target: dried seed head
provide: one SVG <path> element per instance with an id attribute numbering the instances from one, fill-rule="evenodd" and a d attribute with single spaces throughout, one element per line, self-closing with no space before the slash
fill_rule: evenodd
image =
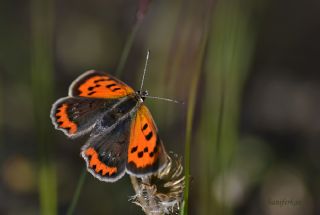
<path id="1" fill-rule="evenodd" d="M 178 214 L 180 209 L 183 198 L 184 181 L 183 168 L 181 164 L 181 157 L 179 157 L 175 154 L 171 153 L 168 156 L 168 161 L 164 169 L 153 175 L 140 178 L 131 176 L 131 180 L 136 194 L 128 200 L 140 206 L 146 214 L 150 215 L 173 214 Z"/>

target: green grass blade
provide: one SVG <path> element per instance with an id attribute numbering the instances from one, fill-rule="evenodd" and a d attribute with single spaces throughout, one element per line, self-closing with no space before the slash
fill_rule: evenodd
<path id="1" fill-rule="evenodd" d="M 200 70 L 199 71 L 199 72 L 195 73 L 194 78 L 192 81 L 189 96 L 188 107 L 187 116 L 186 131 L 185 154 L 185 162 L 184 166 L 185 170 L 185 183 L 184 196 L 184 200 L 182 210 L 182 214 L 188 214 L 189 191 L 190 173 L 190 148 L 192 136 L 192 126 L 193 122 L 195 105 L 196 97 L 198 82 Z"/>
<path id="2" fill-rule="evenodd" d="M 251 27 L 249 20 L 250 11 L 251 7 L 241 8 L 239 0 L 232 0 L 230 1 L 219 1 L 216 5 L 214 12 L 208 44 L 207 55 L 205 65 L 205 76 L 208 83 L 205 88 L 203 107 L 200 118 L 200 131 L 197 139 L 200 144 L 200 148 L 199 152 L 201 156 L 200 166 L 201 168 L 200 177 L 200 184 L 199 213 L 204 214 L 232 214 L 232 208 L 226 204 L 226 186 L 225 181 L 226 174 L 232 165 L 233 156 L 238 140 L 238 123 L 241 95 L 251 57 L 254 40 Z M 223 181 L 219 191 L 213 191 L 214 184 L 218 178 Z M 219 200 L 214 194 L 220 192 Z"/>
<path id="3" fill-rule="evenodd" d="M 193 77 L 192 75 L 190 90 L 188 96 L 188 100 L 187 119 L 186 126 L 185 147 L 185 151 L 184 156 L 185 162 L 184 166 L 185 170 L 185 182 L 184 195 L 184 199 L 182 207 L 181 214 L 186 215 L 188 214 L 189 197 L 190 181 L 190 162 L 191 158 L 190 156 L 191 152 L 190 150 L 193 132 L 193 125 L 194 113 L 196 105 L 197 92 L 199 83 L 200 76 L 203 66 L 203 60 L 207 43 L 209 18 L 211 16 L 207 16 L 204 21 L 202 32 L 202 39 L 200 40 L 199 47 L 194 64 L 191 71 L 193 71 Z"/>
<path id="4" fill-rule="evenodd" d="M 134 25 L 131 32 L 128 37 L 125 43 L 125 45 L 119 61 L 118 66 L 116 70 L 116 73 L 117 77 L 121 77 L 126 62 L 133 44 L 134 40 L 139 29 L 141 24 L 141 21 L 138 20 Z"/>
<path id="5" fill-rule="evenodd" d="M 31 81 L 34 118 L 35 125 L 34 126 L 38 145 L 39 171 L 38 170 L 39 186 L 40 214 L 53 215 L 57 214 L 57 196 L 56 173 L 54 162 L 52 156 L 53 149 L 52 145 L 53 143 L 50 131 L 51 129 L 51 125 L 48 114 L 50 111 L 52 99 L 53 87 L 52 81 L 53 71 L 53 0 L 33 0 L 30 5 L 31 13 Z"/>

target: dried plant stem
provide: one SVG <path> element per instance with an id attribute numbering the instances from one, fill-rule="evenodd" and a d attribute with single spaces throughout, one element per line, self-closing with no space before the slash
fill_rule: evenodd
<path id="1" fill-rule="evenodd" d="M 151 209 L 152 208 L 157 208 L 157 202 L 153 199 L 152 198 L 148 199 L 148 202 L 146 202 L 146 200 L 143 195 L 138 195 L 138 201 L 139 201 L 141 205 L 149 205 Z M 131 182 L 135 191 L 135 193 L 139 193 L 141 188 L 136 177 L 131 175 L 130 176 Z M 145 195 L 147 196 L 151 196 L 155 194 L 150 190 L 146 189 L 146 193 L 147 192 Z M 142 183 L 144 183 L 148 184 L 149 182 L 146 178 L 142 178 Z M 144 212 L 148 215 L 153 215 L 152 211 L 148 211 L 144 210 Z M 157 213 L 157 215 L 161 215 L 165 213 Z"/>
<path id="2" fill-rule="evenodd" d="M 130 174 L 130 179 L 132 184 L 135 191 L 136 192 L 138 192 L 139 186 L 137 180 L 137 178 L 131 175 Z"/>
<path id="3" fill-rule="evenodd" d="M 135 191 L 135 193 L 141 192 L 140 191 L 140 186 L 138 182 L 137 177 L 130 175 L 130 179 L 133 187 Z M 138 197 L 140 203 L 141 201 L 141 204 L 147 204 L 145 201 L 145 200 L 142 195 L 139 195 Z"/>

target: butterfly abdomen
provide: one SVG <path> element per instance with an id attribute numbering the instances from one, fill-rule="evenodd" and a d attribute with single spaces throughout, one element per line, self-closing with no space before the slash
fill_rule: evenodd
<path id="1" fill-rule="evenodd" d="M 101 121 L 101 126 L 107 128 L 107 127 L 111 127 L 115 125 L 120 121 L 121 121 L 131 116 L 136 110 L 139 104 L 137 100 L 136 99 L 132 97 L 128 97 L 122 101 L 119 101 L 119 103 L 113 107 L 113 108 L 106 112 Z"/>

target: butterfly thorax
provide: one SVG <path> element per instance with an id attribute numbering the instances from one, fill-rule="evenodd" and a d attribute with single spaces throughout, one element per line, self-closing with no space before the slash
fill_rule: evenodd
<path id="1" fill-rule="evenodd" d="M 148 91 L 144 90 L 146 91 L 138 91 L 127 96 L 122 98 L 118 99 L 117 100 L 111 108 L 110 105 L 106 103 L 105 112 L 102 117 L 100 121 L 96 125 L 94 130 L 98 131 L 102 129 L 102 130 L 109 129 L 111 130 L 123 121 L 132 118 L 134 118 L 136 113 L 139 108 L 143 103 L 145 99 L 148 95 Z"/>

